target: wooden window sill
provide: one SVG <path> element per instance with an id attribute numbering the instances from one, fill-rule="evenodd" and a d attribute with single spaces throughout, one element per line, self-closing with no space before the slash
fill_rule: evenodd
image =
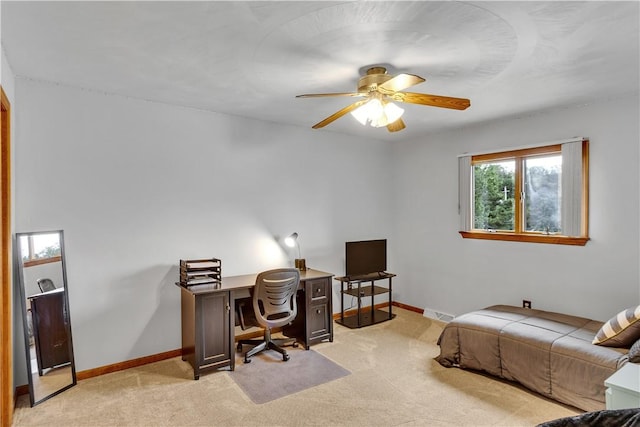
<path id="1" fill-rule="evenodd" d="M 36 259 L 30 260 L 23 263 L 24 267 L 29 267 L 37 265 L 45 264 L 50 263 L 57 262 L 61 261 L 61 256 L 53 256 L 55 257 Z"/>
<path id="2" fill-rule="evenodd" d="M 581 246 L 585 246 L 590 237 L 573 237 L 558 235 L 526 234 L 521 234 L 505 232 L 493 232 L 476 230 L 474 231 L 459 231 L 460 235 L 464 238 L 491 240 L 497 240 L 521 242 L 536 243 L 555 244 Z"/>

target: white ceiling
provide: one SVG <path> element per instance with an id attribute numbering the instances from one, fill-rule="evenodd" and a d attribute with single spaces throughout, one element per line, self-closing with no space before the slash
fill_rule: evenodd
<path id="1" fill-rule="evenodd" d="M 538 111 L 628 95 L 639 90 L 639 5 L 637 1 L 617 2 L 509 2 L 361 1 L 154 2 L 1 2 L 1 38 L 6 57 L 16 76 L 47 81 L 114 94 L 310 128 L 314 124 L 355 100 L 351 98 L 294 98 L 298 93 L 355 92 L 359 76 L 371 65 L 385 65 L 391 74 L 403 72 L 421 75 L 427 81 L 408 90 L 471 99 L 471 107 L 464 111 L 404 104 L 406 129 L 393 134 L 382 128 L 363 127 L 348 115 L 315 132 L 338 132 L 394 141 L 415 137 L 425 133 L 494 119 L 534 114 Z"/>

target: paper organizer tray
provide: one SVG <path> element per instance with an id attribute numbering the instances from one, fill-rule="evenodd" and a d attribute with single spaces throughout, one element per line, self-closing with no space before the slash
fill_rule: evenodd
<path id="1" fill-rule="evenodd" d="M 209 258 L 205 259 L 200 259 L 180 260 L 180 283 L 184 286 L 188 286 L 220 282 L 221 278 L 221 260 L 216 258 Z"/>

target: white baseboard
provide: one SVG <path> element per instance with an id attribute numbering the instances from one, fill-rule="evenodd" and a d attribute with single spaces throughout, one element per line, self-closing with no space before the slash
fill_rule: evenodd
<path id="1" fill-rule="evenodd" d="M 428 317 L 429 318 L 434 319 L 445 322 L 450 322 L 456 316 L 454 316 L 450 314 L 439 312 L 433 309 L 427 308 L 425 308 L 423 314 L 424 317 Z"/>

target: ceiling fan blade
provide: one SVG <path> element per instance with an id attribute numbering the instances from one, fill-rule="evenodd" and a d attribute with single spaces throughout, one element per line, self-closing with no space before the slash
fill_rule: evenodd
<path id="1" fill-rule="evenodd" d="M 394 92 L 400 91 L 425 81 L 425 79 L 419 76 L 410 74 L 400 74 L 395 76 L 383 83 L 378 86 L 378 90 L 382 93 L 388 95 L 392 94 Z"/>
<path id="2" fill-rule="evenodd" d="M 312 94 L 308 94 L 296 95 L 297 98 L 324 97 L 332 97 L 341 96 L 360 97 L 368 95 L 365 93 L 354 92 L 356 93 L 334 93 Z"/>
<path id="3" fill-rule="evenodd" d="M 341 117 L 346 114 L 354 110 L 369 100 L 361 100 L 346 107 L 342 109 L 328 117 L 316 124 L 311 127 L 314 129 L 318 129 L 323 127 L 327 125 Z"/>
<path id="4" fill-rule="evenodd" d="M 388 97 L 395 101 L 400 102 L 418 104 L 446 108 L 461 110 L 464 110 L 470 106 L 470 100 L 467 99 L 450 97 L 428 94 L 404 92 L 398 92 Z"/>
<path id="5" fill-rule="evenodd" d="M 395 121 L 394 122 L 387 125 L 387 129 L 391 132 L 395 132 L 403 130 L 406 127 L 404 121 L 400 118 Z"/>

